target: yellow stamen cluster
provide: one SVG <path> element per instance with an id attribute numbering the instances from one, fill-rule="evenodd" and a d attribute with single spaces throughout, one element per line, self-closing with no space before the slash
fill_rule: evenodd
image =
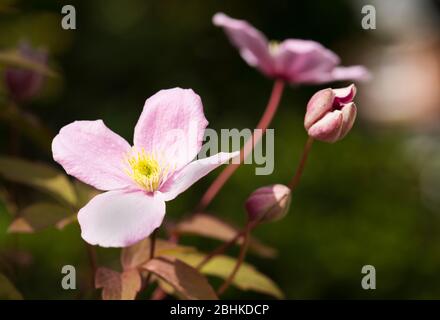
<path id="1" fill-rule="evenodd" d="M 268 47 L 269 45 L 269 51 L 271 55 L 273 55 L 277 54 L 277 51 L 278 53 L 280 43 L 278 41 L 272 40 L 271 42 L 270 40 Z"/>
<path id="2" fill-rule="evenodd" d="M 125 172 L 131 177 L 136 184 L 146 191 L 151 192 L 158 190 L 162 183 L 165 179 L 168 174 L 168 169 L 161 166 L 159 162 L 157 157 L 153 154 L 146 154 L 142 148 L 140 151 L 136 151 L 131 153 L 129 157 L 127 157 L 126 162 L 128 163 L 128 167 Z"/>

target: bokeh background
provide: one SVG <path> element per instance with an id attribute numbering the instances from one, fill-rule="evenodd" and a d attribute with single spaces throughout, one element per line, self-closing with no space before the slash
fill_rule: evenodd
<path id="1" fill-rule="evenodd" d="M 358 85 L 357 104 L 361 114 L 348 138 L 333 145 L 318 142 L 314 145 L 300 187 L 294 192 L 290 212 L 283 221 L 260 226 L 255 232 L 256 237 L 278 249 L 278 257 L 266 260 L 249 254 L 248 260 L 276 281 L 289 299 L 326 298 L 440 298 L 440 136 L 439 125 L 440 103 L 440 5 L 438 1 L 407 0 L 403 1 L 320 1 L 184 1 L 105 0 L 81 1 L 21 0 L 0 0 L 0 49 L 11 49 L 24 39 L 36 47 L 45 47 L 49 53 L 49 64 L 60 76 L 47 79 L 42 93 L 22 108 L 37 116 L 54 133 L 73 120 L 103 119 L 109 127 L 131 141 L 133 129 L 146 98 L 161 89 L 179 86 L 193 89 L 201 96 L 211 128 L 254 128 L 270 94 L 272 82 L 245 63 L 220 30 L 211 24 L 212 14 L 222 11 L 233 17 L 248 20 L 271 39 L 300 38 L 319 41 L 340 55 L 344 65 L 365 64 L 374 76 L 370 83 Z M 12 218 L 5 203 L 0 201 L 0 267 L 26 299 L 67 299 L 84 298 L 80 290 L 66 291 L 61 288 L 61 266 L 68 264 L 75 265 L 80 281 L 87 282 L 87 254 L 76 223 L 60 231 L 52 228 L 32 234 L 10 234 L 6 232 Z M 308 98 L 321 87 L 301 86 L 286 88 L 277 116 L 270 127 L 275 128 L 275 172 L 268 176 L 254 176 L 254 165 L 246 165 L 239 169 L 209 208 L 212 213 L 240 225 L 245 221 L 243 203 L 250 192 L 262 185 L 288 182 L 297 164 L 306 136 L 302 122 Z M 190 211 L 219 171 L 218 169 L 168 205 L 167 218 L 176 220 Z M 38 147 L 25 136 L 20 136 L 20 157 L 54 164 L 49 151 Z M 2 189 L 14 188 L 19 208 L 29 200 L 45 197 L 29 188 L 10 184 L 0 178 Z M 377 11 L 377 30 L 362 30 L 361 25 L 361 9 L 364 4 L 374 4 Z M 361 267 L 368 264 L 376 267 L 378 289 L 366 291 L 361 288 Z M 77 30 L 63 30 L 60 25 L 63 4 L 74 4 L 77 15 Z M 118 250 L 98 249 L 99 265 L 118 265 Z M 0 154 L 8 154 L 10 141 L 8 123 L 0 123 Z M 266 298 L 252 293 L 229 290 L 227 298 Z M 198 238 L 187 238 L 184 242 L 210 248 L 214 243 Z M 3 79 L 0 83 L 0 105 L 7 102 Z"/>

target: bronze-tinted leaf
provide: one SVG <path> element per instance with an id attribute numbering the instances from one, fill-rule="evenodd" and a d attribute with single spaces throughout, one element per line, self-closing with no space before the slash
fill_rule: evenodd
<path id="1" fill-rule="evenodd" d="M 9 280 L 7 277 L 2 274 L 0 274 L 0 300 L 22 300 L 23 298 L 22 296 L 15 287 Z"/>
<path id="2" fill-rule="evenodd" d="M 122 300 L 134 300 L 136 297 L 137 293 L 141 290 L 142 282 L 141 276 L 137 270 L 128 270 L 121 273 L 122 292 L 121 297 Z"/>
<path id="3" fill-rule="evenodd" d="M 95 288 L 102 288 L 102 300 L 134 300 L 137 294 L 141 288 L 141 276 L 137 270 L 133 270 L 125 271 L 121 273 L 115 271 L 107 268 L 102 267 L 97 270 L 95 277 Z"/>
<path id="4" fill-rule="evenodd" d="M 198 235 L 223 241 L 229 241 L 235 237 L 239 229 L 233 226 L 217 217 L 202 213 L 198 213 L 176 225 L 174 231 L 180 234 L 191 234 Z M 249 249 L 263 257 L 272 258 L 277 255 L 276 249 L 270 247 L 251 237 L 249 244 Z M 241 244 L 243 240 L 241 240 L 236 243 Z"/>
<path id="5" fill-rule="evenodd" d="M 122 291 L 122 285 L 120 275 L 118 272 L 112 270 L 107 268 L 102 267 L 97 269 L 95 276 L 95 288 L 102 288 L 102 300 L 120 300 Z"/>
<path id="6" fill-rule="evenodd" d="M 40 203 L 36 203 L 29 206 L 19 212 L 19 216 L 11 223 L 8 229 L 8 232 L 15 233 L 29 233 L 41 230 L 51 226 L 56 226 L 65 219 L 71 217 L 75 213 L 65 207 L 57 204 L 42 202 Z"/>
<path id="7" fill-rule="evenodd" d="M 279 299 L 283 299 L 284 295 L 277 285 L 269 278 L 260 272 L 253 266 L 245 262 L 241 266 L 232 283 L 233 285 L 242 290 L 249 290 L 262 293 L 267 294 Z M 230 275 L 236 263 L 236 259 L 228 256 L 220 255 L 215 257 L 203 266 L 201 270 L 203 274 L 219 277 L 225 279 Z M 180 253 L 172 255 L 192 266 L 196 267 L 206 255 L 199 253 Z"/>
<path id="8" fill-rule="evenodd" d="M 143 268 L 153 273 L 173 286 L 176 291 L 183 297 L 186 299 L 197 300 L 201 299 L 204 300 L 214 300 L 218 299 L 215 292 L 208 282 L 207 279 L 194 268 L 178 259 L 168 258 L 156 258 L 149 261 L 143 265 Z"/>
<path id="9" fill-rule="evenodd" d="M 121 254 L 121 263 L 124 269 L 127 270 L 138 267 L 148 261 L 150 256 L 150 238 L 146 238 L 142 240 L 131 246 L 123 248 Z M 194 251 L 195 249 L 191 247 L 183 246 L 175 244 L 175 243 L 159 239 L 156 239 L 155 250 L 155 257 L 160 256 L 168 253 L 179 252 L 185 252 Z"/>
<path id="10" fill-rule="evenodd" d="M 74 205 L 77 203 L 77 197 L 74 189 L 72 185 L 65 175 L 56 169 L 48 165 L 40 163 L 36 163 L 14 157 L 8 157 L 2 156 L 0 159 L 0 175 L 6 179 L 40 189 L 41 190 L 47 192 L 67 204 Z"/>

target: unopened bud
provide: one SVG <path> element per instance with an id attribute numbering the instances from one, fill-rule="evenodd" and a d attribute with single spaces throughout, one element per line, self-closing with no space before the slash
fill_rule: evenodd
<path id="1" fill-rule="evenodd" d="M 353 84 L 345 88 L 334 89 L 329 88 L 319 91 L 312 96 L 308 103 L 304 123 L 305 128 L 310 136 L 318 140 L 332 143 L 342 139 L 351 129 L 355 120 L 357 111 L 355 105 L 352 101 L 356 93 L 356 88 Z"/>
<path id="2" fill-rule="evenodd" d="M 245 204 L 249 220 L 261 222 L 266 221 L 275 221 L 280 219 L 286 215 L 289 209 L 291 198 L 291 192 L 288 187 L 280 184 L 274 184 L 276 185 L 267 186 L 259 188 L 252 193 L 248 198 Z"/>
<path id="3" fill-rule="evenodd" d="M 14 100 L 19 102 L 31 99 L 40 91 L 44 81 L 44 76 L 42 73 L 35 70 L 15 67 L 10 67 L 5 70 L 5 83 L 10 96 Z M 47 65 L 47 56 L 46 52 L 39 50 L 32 49 L 27 43 L 22 43 L 19 48 L 19 55 L 31 63 L 41 65 Z"/>

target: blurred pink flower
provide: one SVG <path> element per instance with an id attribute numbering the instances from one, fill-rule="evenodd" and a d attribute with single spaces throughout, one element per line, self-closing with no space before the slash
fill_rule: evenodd
<path id="1" fill-rule="evenodd" d="M 132 147 L 121 137 L 106 127 L 102 120 L 92 121 L 76 121 L 62 128 L 52 143 L 53 158 L 63 166 L 67 173 L 98 189 L 108 191 L 93 198 L 78 214 L 83 239 L 91 244 L 106 247 L 122 247 L 130 245 L 144 238 L 161 225 L 165 212 L 165 202 L 173 199 L 215 168 L 236 156 L 239 152 L 231 153 L 221 153 L 204 159 L 192 161 L 200 150 L 205 129 L 208 123 L 203 112 L 203 107 L 200 97 L 190 89 L 175 88 L 160 91 L 145 101 L 145 105 L 134 131 L 134 146 Z"/>
<path id="2" fill-rule="evenodd" d="M 335 89 L 328 88 L 321 90 L 314 94 L 308 103 L 304 123 L 305 128 L 310 136 L 318 140 L 328 142 L 335 142 L 343 138 L 351 129 L 354 123 L 357 113 L 355 104 L 352 102 L 356 92 L 356 88 L 353 84 L 345 88 Z"/>
<path id="3" fill-rule="evenodd" d="M 44 75 L 40 72 L 34 70 L 10 67 L 5 70 L 5 84 L 11 98 L 15 101 L 19 102 L 31 99 L 39 92 L 44 82 Z M 27 43 L 23 42 L 19 47 L 19 55 L 30 62 L 43 65 L 47 65 L 47 53 L 42 50 L 36 50 Z"/>
<path id="4" fill-rule="evenodd" d="M 222 13 L 216 13 L 213 18 L 214 25 L 223 27 L 232 44 L 237 47 L 243 59 L 251 66 L 255 67 L 268 77 L 272 78 L 281 79 L 292 84 L 300 84 L 305 83 L 314 84 L 323 83 L 340 80 L 365 80 L 369 78 L 369 72 L 362 66 L 357 66 L 345 67 L 339 66 L 340 60 L 336 54 L 315 41 L 295 39 L 288 39 L 280 43 L 273 41 L 269 42 L 264 35 L 247 22 L 243 20 L 233 19 Z"/>

